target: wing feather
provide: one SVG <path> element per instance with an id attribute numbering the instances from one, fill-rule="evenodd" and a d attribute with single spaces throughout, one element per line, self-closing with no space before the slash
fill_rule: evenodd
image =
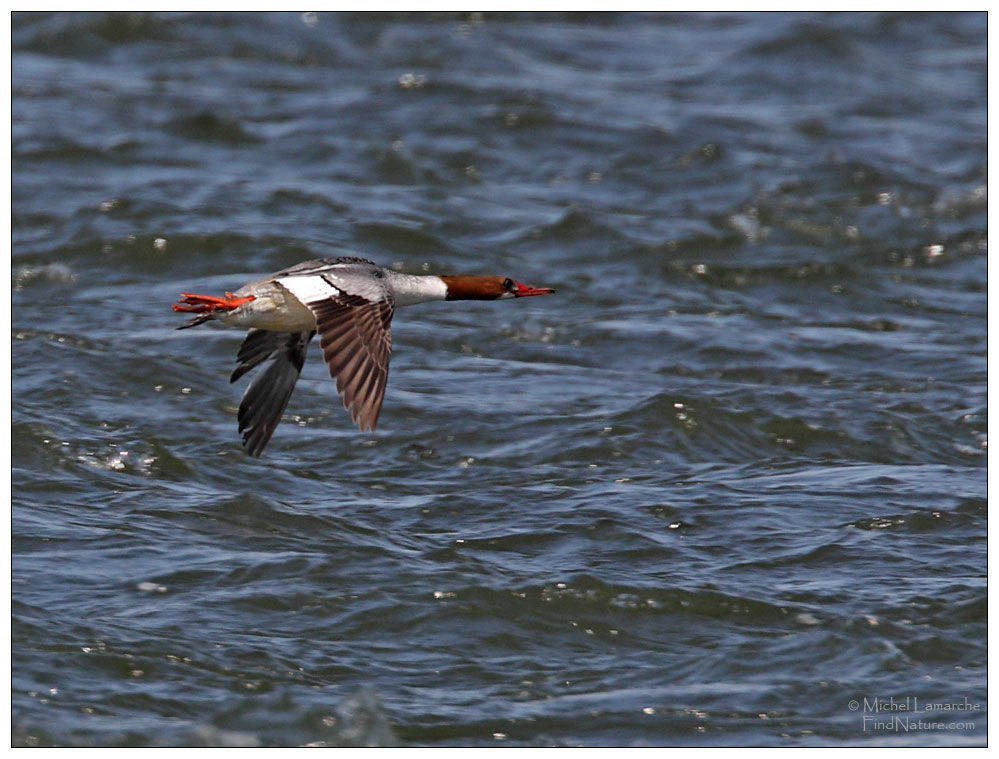
<path id="1" fill-rule="evenodd" d="M 391 333 L 390 326 L 394 304 L 390 295 L 382 300 L 373 302 L 359 296 L 342 293 L 335 297 L 307 304 L 315 313 L 321 348 L 331 375 L 335 380 L 345 408 L 349 411 L 353 420 L 361 430 L 375 430 L 386 386 L 391 347 Z"/>
<path id="2" fill-rule="evenodd" d="M 248 333 L 240 347 L 236 359 L 240 364 L 230 377 L 230 383 L 234 382 L 255 367 L 272 356 L 277 351 L 288 342 L 290 333 L 283 333 L 253 328 Z"/>
<path id="3" fill-rule="evenodd" d="M 281 272 L 275 281 L 313 312 L 324 358 L 345 407 L 360 430 L 374 430 L 385 392 L 391 347 L 390 324 L 394 308 L 393 294 L 371 263 L 362 259 L 342 258 L 306 262 Z M 262 360 L 261 355 L 274 345 L 271 339 L 250 333 L 241 352 L 241 363 L 233 377 L 240 376 Z M 344 270 L 330 270 L 344 264 Z"/>
<path id="4" fill-rule="evenodd" d="M 258 456 L 262 453 L 281 418 L 290 398 L 305 361 L 307 345 L 316 332 L 282 333 L 252 329 L 244 340 L 237 357 L 241 364 L 233 373 L 230 381 L 234 381 L 251 369 L 264 361 L 271 361 L 266 369 L 255 377 L 243 394 L 237 416 L 244 447 L 250 455 Z"/>

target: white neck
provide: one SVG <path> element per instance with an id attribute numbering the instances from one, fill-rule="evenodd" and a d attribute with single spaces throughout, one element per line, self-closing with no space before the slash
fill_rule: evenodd
<path id="1" fill-rule="evenodd" d="M 396 307 L 437 300 L 443 300 L 447 299 L 448 289 L 443 280 L 438 275 L 410 275 L 386 269 L 385 272 L 387 284 L 393 289 Z"/>

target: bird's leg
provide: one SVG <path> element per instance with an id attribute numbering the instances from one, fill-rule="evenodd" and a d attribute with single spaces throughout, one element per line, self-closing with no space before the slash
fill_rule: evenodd
<path id="1" fill-rule="evenodd" d="M 245 303 L 256 299 L 253 295 L 238 297 L 230 292 L 226 292 L 224 297 L 193 294 L 185 292 L 181 294 L 181 299 L 179 303 L 170 305 L 175 312 L 192 312 L 199 313 L 219 310 L 230 311 Z"/>

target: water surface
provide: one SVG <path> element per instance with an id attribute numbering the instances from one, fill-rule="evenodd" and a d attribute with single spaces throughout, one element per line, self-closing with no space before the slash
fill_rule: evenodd
<path id="1" fill-rule="evenodd" d="M 986 740 L 986 366 L 987 264 L 986 15 L 307 15 L 293 14 L 15 14 L 12 33 L 13 297 L 12 741 L 16 745 L 984 745 Z M 309 257 L 350 253 L 413 273 L 499 273 L 560 290 L 556 296 L 498 303 L 430 304 L 398 312 L 387 396 L 376 435 L 353 430 L 314 347 L 282 424 L 259 461 L 241 452 L 234 415 L 244 383 L 227 384 L 242 334 L 208 327 L 179 332 L 169 305 L 182 290 L 220 293 Z M 891 700 L 918 699 L 919 712 L 890 712 Z"/>

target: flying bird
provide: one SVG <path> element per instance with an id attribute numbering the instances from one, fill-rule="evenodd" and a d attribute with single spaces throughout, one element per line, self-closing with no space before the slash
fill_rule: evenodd
<path id="1" fill-rule="evenodd" d="M 318 333 L 324 358 L 344 405 L 360 430 L 375 430 L 385 391 L 391 348 L 391 322 L 395 308 L 435 300 L 497 300 L 555 293 L 553 288 L 531 287 L 507 277 L 486 275 L 412 275 L 386 269 L 362 258 L 345 256 L 307 260 L 218 297 L 184 292 L 171 309 L 198 315 L 177 329 L 186 329 L 214 319 L 226 325 L 249 329 L 236 357 L 238 365 L 230 377 L 231 383 L 264 362 L 270 362 L 249 384 L 242 397 L 237 416 L 244 449 L 252 456 L 260 456 L 282 416 L 304 364 L 308 343 Z"/>

